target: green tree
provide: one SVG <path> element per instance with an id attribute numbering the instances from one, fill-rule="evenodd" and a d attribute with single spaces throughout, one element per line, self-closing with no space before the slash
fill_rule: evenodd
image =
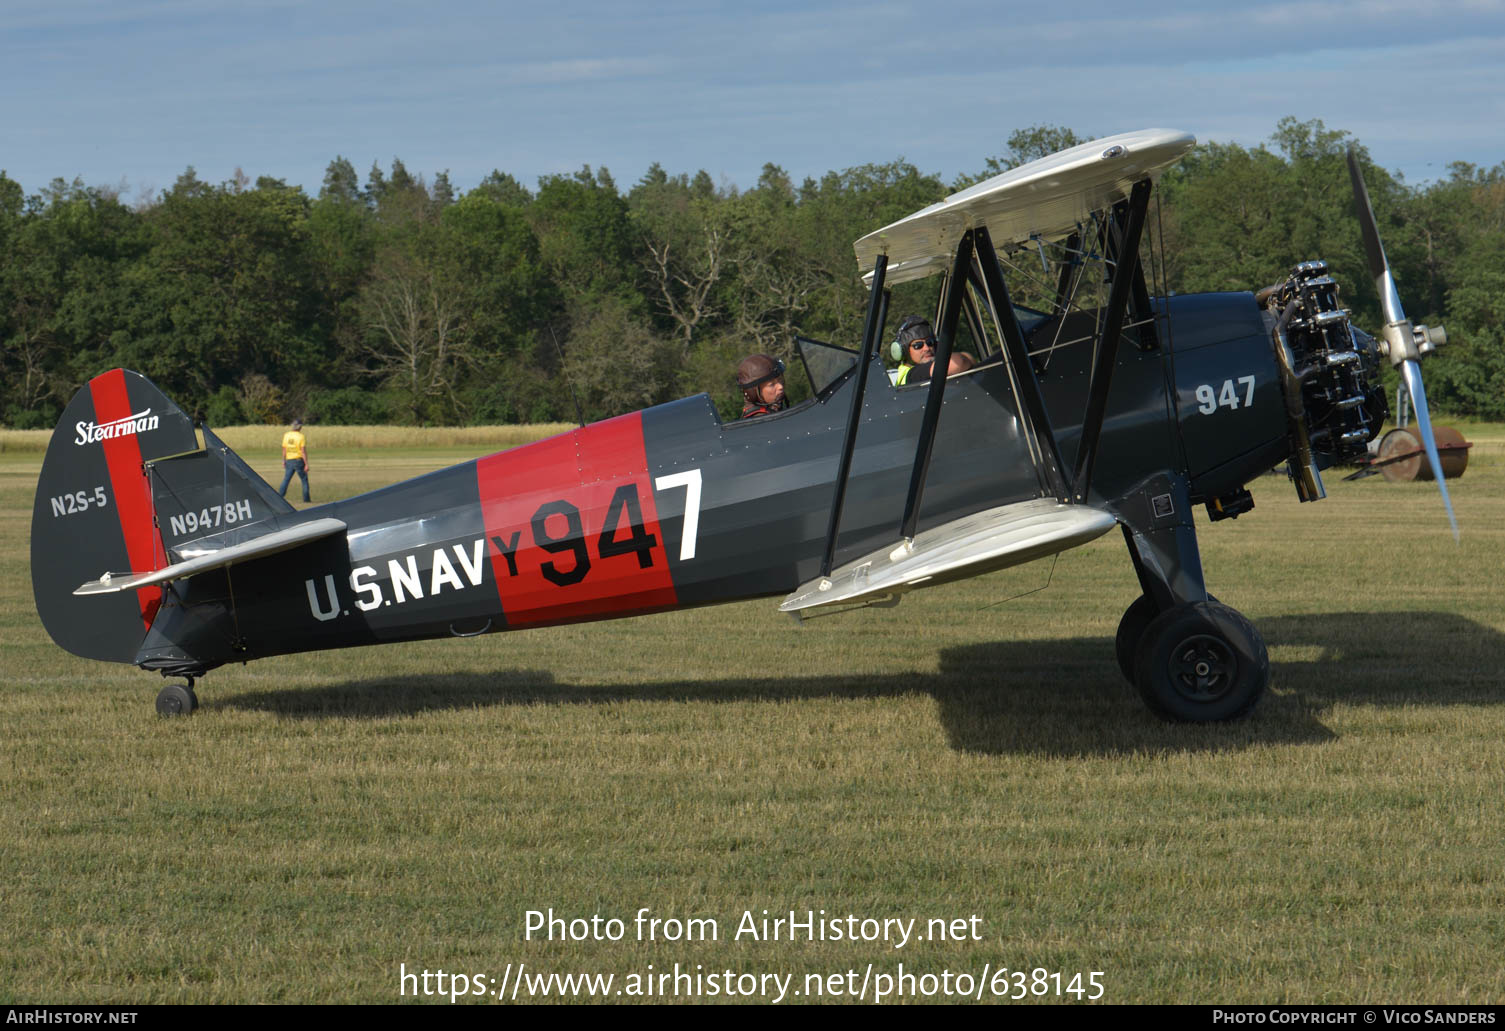
<path id="1" fill-rule="evenodd" d="M 0 175 L 0 325 L 0 406 L 11 425 L 50 425 L 75 388 L 113 355 L 110 343 L 127 295 L 121 286 L 124 269 L 143 249 L 139 218 L 107 192 L 56 179 L 45 194 L 21 203 L 19 186 Z"/>
<path id="2" fill-rule="evenodd" d="M 341 157 L 329 165 L 320 197 L 310 208 L 308 222 L 309 269 L 318 309 L 317 318 L 329 343 L 330 371 L 357 367 L 362 347 L 358 295 L 374 264 L 378 235 L 374 218 L 356 184 L 353 167 Z"/>
<path id="3" fill-rule="evenodd" d="M 522 211 L 494 199 L 488 192 L 474 191 L 444 211 L 445 246 L 451 248 L 455 272 L 459 278 L 469 314 L 468 320 L 482 348 L 496 354 L 532 350 L 534 328 L 553 318 L 560 305 L 560 296 L 544 265 L 540 244 Z"/>
<path id="4" fill-rule="evenodd" d="M 200 182 L 190 169 L 146 216 L 152 247 L 126 274 L 133 303 L 112 343 L 120 360 L 139 369 L 171 393 L 207 399 L 223 383 L 237 383 L 250 372 L 294 380 L 318 379 L 324 371 L 325 355 L 308 247 L 309 201 L 301 190 L 270 182 L 248 191 L 231 184 L 212 186 Z"/>
<path id="5" fill-rule="evenodd" d="M 594 172 L 587 166 L 573 175 L 543 177 L 533 203 L 527 207 L 527 215 L 540 242 L 542 257 L 554 282 L 570 300 L 614 294 L 627 303 L 642 306 L 644 291 L 636 249 L 636 239 L 627 204 L 605 171 Z"/>
<path id="6" fill-rule="evenodd" d="M 1346 158 L 1348 145 L 1354 142 L 1347 132 L 1327 129 L 1320 120 L 1302 122 L 1285 117 L 1271 138 L 1279 153 L 1262 146 L 1250 150 L 1236 144 L 1209 143 L 1197 146 L 1161 183 L 1170 287 L 1181 291 L 1254 290 L 1282 280 L 1297 261 L 1325 260 L 1343 289 L 1342 303 L 1354 310 L 1363 324 L 1373 325 L 1378 316 L 1378 300 L 1363 251 Z M 1410 254 L 1409 239 L 1397 217 L 1404 190 L 1357 147 L 1382 237 L 1400 278 Z"/>
<path id="7" fill-rule="evenodd" d="M 598 419 L 621 414 L 669 399 L 666 392 L 675 381 L 681 358 L 676 342 L 662 338 L 635 306 L 614 295 L 608 294 L 576 304 L 571 310 L 570 341 L 562 372 L 578 393 L 587 419 Z"/>
<path id="8" fill-rule="evenodd" d="M 1451 215 L 1437 220 L 1447 227 L 1449 246 L 1443 273 L 1449 284 L 1443 318 L 1451 342 L 1426 363 L 1428 390 L 1436 405 L 1450 411 L 1494 419 L 1505 418 L 1505 163 L 1486 173 L 1465 165 L 1456 166 L 1450 179 L 1428 191 L 1442 201 Z"/>
<path id="9" fill-rule="evenodd" d="M 884 164 L 868 164 L 826 174 L 819 180 L 807 179 L 800 188 L 794 230 L 802 255 L 820 269 L 825 282 L 807 297 L 808 309 L 801 325 L 811 336 L 853 346 L 859 337 L 868 292 L 859 277 L 852 245 L 856 239 L 945 197 L 947 190 L 939 177 L 921 172 L 903 159 Z M 919 285 L 918 291 L 934 291 L 932 282 Z"/>
<path id="10" fill-rule="evenodd" d="M 473 193 L 479 193 L 504 206 L 522 208 L 531 203 L 533 199 L 532 193 L 512 176 L 498 170 L 494 170 L 480 181 Z"/>
<path id="11" fill-rule="evenodd" d="M 318 200 L 329 200 L 352 204 L 363 203 L 358 177 L 353 165 L 342 156 L 337 156 L 327 167 Z"/>
<path id="12" fill-rule="evenodd" d="M 736 292 L 726 300 L 735 317 L 731 335 L 742 353 L 766 353 L 794 363 L 793 342 L 824 293 L 828 295 L 834 278 L 822 265 L 824 249 L 805 235 L 805 216 L 788 175 L 779 165 L 765 164 L 755 188 L 734 199 L 740 256 Z"/>
<path id="13" fill-rule="evenodd" d="M 444 258 L 425 245 L 417 254 L 393 250 L 380 254 L 374 274 L 362 291 L 360 306 L 366 332 L 368 368 L 404 397 L 406 421 L 417 424 L 452 421 L 457 409 L 456 381 L 475 363 L 461 298 Z"/>
<path id="14" fill-rule="evenodd" d="M 1291 186 L 1288 163 L 1262 147 L 1249 150 L 1235 144 L 1206 143 L 1198 146 L 1161 185 L 1166 214 L 1171 287 L 1181 291 L 1250 290 L 1278 280 L 1294 262 L 1291 240 L 1294 229 L 1290 204 Z"/>
<path id="15" fill-rule="evenodd" d="M 724 280 L 734 272 L 741 253 L 739 227 L 731 202 L 696 188 L 686 175 L 668 177 L 656 163 L 628 197 L 642 267 L 653 292 L 653 304 L 679 338 L 681 359 L 688 356 L 698 334 L 724 312 L 720 290 Z"/>
<path id="16" fill-rule="evenodd" d="M 492 199 L 488 192 L 478 191 L 443 209 L 439 220 L 431 223 L 421 209 L 408 208 L 409 221 L 384 223 L 383 244 L 358 301 L 364 329 L 362 367 L 403 398 L 405 418 L 415 422 L 447 422 L 465 418 L 473 404 L 497 405 L 471 383 L 475 378 L 499 374 L 513 363 L 535 361 L 538 350 L 537 330 L 558 310 L 558 297 L 544 270 L 539 244 L 522 212 Z"/>
<path id="17" fill-rule="evenodd" d="M 543 178 L 535 194 L 498 170 L 461 198 L 442 171 L 428 185 L 397 159 L 360 182 L 351 162 L 340 155 L 328 167 L 316 202 L 279 180 L 238 173 L 226 184 L 205 184 L 190 169 L 153 203 L 133 212 L 108 191 L 58 180 L 32 198 L 0 171 L 0 410 L 11 424 L 45 425 L 82 381 L 113 364 L 138 368 L 189 405 L 225 416 L 267 415 L 268 404 L 341 418 L 397 417 L 411 422 L 573 417 L 568 384 L 575 381 L 590 415 L 612 414 L 698 388 L 732 406 L 731 371 L 740 356 L 759 350 L 790 360 L 795 333 L 854 345 L 868 298 L 850 249 L 854 240 L 946 196 L 946 184 L 903 160 L 844 169 L 794 185 L 784 169 L 767 164 L 752 189 L 718 188 L 707 172 L 673 175 L 654 164 L 625 197 L 605 168 Z M 1378 329 L 1378 301 L 1364 255 L 1345 160 L 1349 146 L 1357 148 L 1392 268 L 1412 320 L 1447 324 L 1451 341 L 1427 367 L 1438 408 L 1504 417 L 1505 168 L 1453 167 L 1448 179 L 1417 189 L 1374 165 L 1348 132 L 1285 117 L 1263 147 L 1207 142 L 1162 176 L 1153 227 L 1164 232 L 1167 286 L 1180 290 L 1250 290 L 1281 280 L 1300 259 L 1326 259 L 1359 326 Z M 1040 125 L 1014 131 L 977 179 L 1084 141 L 1073 129 Z M 896 287 L 894 313 L 934 308 L 937 278 Z"/>

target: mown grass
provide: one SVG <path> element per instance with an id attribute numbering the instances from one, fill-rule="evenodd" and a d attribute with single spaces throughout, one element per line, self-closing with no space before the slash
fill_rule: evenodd
<path id="1" fill-rule="evenodd" d="M 793 624 L 762 602 L 575 627 L 274 659 L 212 673 L 199 687 L 205 707 L 192 719 L 159 722 L 151 711 L 158 677 L 72 658 L 51 645 L 31 609 L 26 537 L 39 455 L 0 458 L 0 727 L 5 743 L 0 792 L 0 1002 L 397 1001 L 399 966 L 500 974 L 509 961 L 538 971 L 628 973 L 681 967 L 807 973 L 997 969 L 1102 970 L 1107 1002 L 1500 1001 L 1505 994 L 1504 686 L 1505 428 L 1476 426 L 1469 474 L 1451 484 L 1465 539 L 1455 547 L 1431 485 L 1329 481 L 1329 501 L 1299 506 L 1283 477 L 1253 484 L 1258 508 L 1236 522 L 1199 526 L 1210 585 L 1263 629 L 1274 665 L 1273 693 L 1251 720 L 1223 727 L 1171 727 L 1152 718 L 1117 674 L 1111 635 L 1137 588 L 1117 534 L 1047 562 L 915 595 L 899 607 Z M 880 944 L 728 941 L 742 912 L 769 910 L 883 917 L 982 917 L 983 941 Z M 550 908 L 567 917 L 716 917 L 719 942 L 524 942 L 524 911 Z M 451 446 L 342 453 L 327 441 L 313 468 L 316 499 L 353 493 L 452 459 Z M 281 463 L 270 446 L 246 456 L 273 479 Z"/>

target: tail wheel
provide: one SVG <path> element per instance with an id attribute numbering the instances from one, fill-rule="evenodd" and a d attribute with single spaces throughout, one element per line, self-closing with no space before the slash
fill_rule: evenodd
<path id="1" fill-rule="evenodd" d="M 1251 713 L 1265 692 L 1269 682 L 1269 659 L 1264 641 L 1252 624 L 1234 609 L 1211 601 L 1179 605 L 1155 617 L 1146 628 L 1135 657 L 1135 685 L 1149 708 L 1164 719 L 1180 722 L 1212 722 L 1239 719 Z"/>
<path id="2" fill-rule="evenodd" d="M 187 684 L 167 684 L 158 694 L 155 705 L 157 714 L 162 717 L 187 716 L 198 708 L 199 703 L 191 683 Z"/>

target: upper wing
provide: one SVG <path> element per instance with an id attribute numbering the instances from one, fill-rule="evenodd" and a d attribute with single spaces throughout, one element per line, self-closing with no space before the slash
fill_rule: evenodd
<path id="1" fill-rule="evenodd" d="M 880 252 L 889 255 L 886 280 L 891 285 L 945 272 L 961 237 L 969 229 L 985 226 L 998 249 L 1038 235 L 1044 238 L 1065 235 L 1088 216 L 1126 198 L 1135 182 L 1158 175 L 1195 145 L 1194 135 L 1169 129 L 1148 129 L 1095 140 L 1026 164 L 975 185 L 857 240 L 854 246 L 861 274 L 869 277 Z"/>

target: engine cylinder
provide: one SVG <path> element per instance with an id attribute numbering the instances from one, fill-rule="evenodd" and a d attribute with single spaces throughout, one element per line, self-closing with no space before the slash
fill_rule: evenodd
<path id="1" fill-rule="evenodd" d="M 1275 317 L 1274 342 L 1281 363 L 1295 452 L 1323 468 L 1361 456 L 1388 416 L 1388 404 L 1379 383 L 1379 357 L 1371 339 L 1352 330 L 1348 312 L 1338 304 L 1339 287 L 1321 260 L 1296 264 L 1286 282 L 1262 294 L 1268 311 Z"/>

